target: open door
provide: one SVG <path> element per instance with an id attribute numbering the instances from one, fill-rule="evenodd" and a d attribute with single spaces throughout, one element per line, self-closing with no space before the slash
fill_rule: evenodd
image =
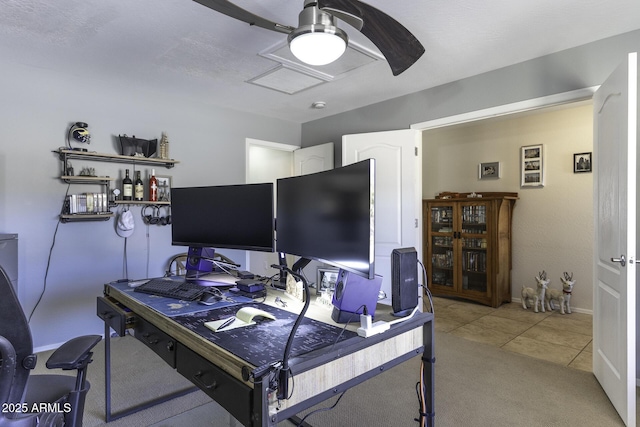
<path id="1" fill-rule="evenodd" d="M 636 53 L 632 53 L 616 70 L 598 90 L 594 96 L 594 201 L 595 220 L 594 279 L 593 372 L 614 406 L 627 426 L 636 426 L 636 261 L 636 156 L 638 120 L 638 59 Z"/>
<path id="2" fill-rule="evenodd" d="M 422 224 L 421 207 L 422 188 L 421 161 L 417 151 L 421 144 L 421 132 L 414 130 L 396 130 L 343 136 L 342 147 L 342 160 L 344 165 L 371 158 L 376 159 L 375 234 L 375 273 L 383 277 L 382 288 L 387 297 L 380 302 L 391 305 L 391 254 L 394 248 L 413 247 L 418 251 L 418 259 L 422 260 L 421 228 Z M 422 277 L 418 279 L 422 284 Z"/>

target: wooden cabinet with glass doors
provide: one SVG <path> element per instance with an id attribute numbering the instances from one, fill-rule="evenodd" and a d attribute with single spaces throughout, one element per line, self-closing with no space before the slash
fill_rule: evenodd
<path id="1" fill-rule="evenodd" d="M 455 198 L 423 200 L 424 240 L 424 264 L 427 268 L 428 278 L 428 286 L 434 296 L 452 296 L 471 300 L 494 307 L 511 300 L 511 233 L 512 213 L 518 193 L 482 193 L 480 197 L 470 198 L 464 193 Z"/>

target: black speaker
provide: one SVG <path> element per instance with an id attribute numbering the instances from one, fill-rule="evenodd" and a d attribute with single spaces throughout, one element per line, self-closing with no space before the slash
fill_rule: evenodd
<path id="1" fill-rule="evenodd" d="M 401 316 L 409 314 L 418 304 L 419 284 L 418 285 L 417 260 L 417 252 L 414 247 L 393 249 L 391 256 L 391 277 L 392 299 L 392 307 L 394 315 Z"/>
<path id="2" fill-rule="evenodd" d="M 211 248 L 189 247 L 186 265 L 186 278 L 192 278 L 197 277 L 201 274 L 213 271 L 213 262 L 205 258 L 213 258 L 215 254 L 215 249 Z"/>
<path id="3" fill-rule="evenodd" d="M 360 316 L 363 312 L 366 305 L 368 314 L 374 317 L 379 293 L 382 282 L 382 277 L 377 275 L 372 279 L 365 278 L 356 274 L 340 269 L 338 275 L 335 285 L 335 289 L 332 301 L 334 307 L 331 316 L 336 323 L 360 322 Z"/>

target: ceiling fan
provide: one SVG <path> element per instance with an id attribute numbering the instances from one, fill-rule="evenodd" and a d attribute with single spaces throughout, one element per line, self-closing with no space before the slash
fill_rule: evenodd
<path id="1" fill-rule="evenodd" d="M 299 26 L 295 27 L 279 24 L 263 18 L 239 7 L 227 0 L 193 0 L 201 4 L 227 16 L 270 30 L 287 34 L 290 49 L 295 56 L 302 61 L 311 65 L 325 65 L 339 58 L 345 50 L 348 40 L 347 34 L 336 25 L 337 18 L 346 22 L 358 30 L 376 45 L 389 64 L 394 76 L 399 75 L 415 63 L 425 51 L 421 43 L 403 26 L 393 18 L 368 4 L 355 0 L 305 0 L 303 9 L 299 16 Z M 327 53 L 319 59 L 312 55 Z M 318 43 L 324 43 L 321 48 Z M 328 46 L 326 51 L 324 45 Z"/>

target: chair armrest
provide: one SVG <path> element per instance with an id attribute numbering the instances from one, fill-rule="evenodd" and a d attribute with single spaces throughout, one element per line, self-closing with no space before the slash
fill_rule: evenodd
<path id="1" fill-rule="evenodd" d="M 92 355 L 91 350 L 97 343 L 101 341 L 102 337 L 98 335 L 88 335 L 79 337 L 69 340 L 52 353 L 46 363 L 47 368 L 52 369 L 75 370 L 90 362 L 86 360 Z"/>

